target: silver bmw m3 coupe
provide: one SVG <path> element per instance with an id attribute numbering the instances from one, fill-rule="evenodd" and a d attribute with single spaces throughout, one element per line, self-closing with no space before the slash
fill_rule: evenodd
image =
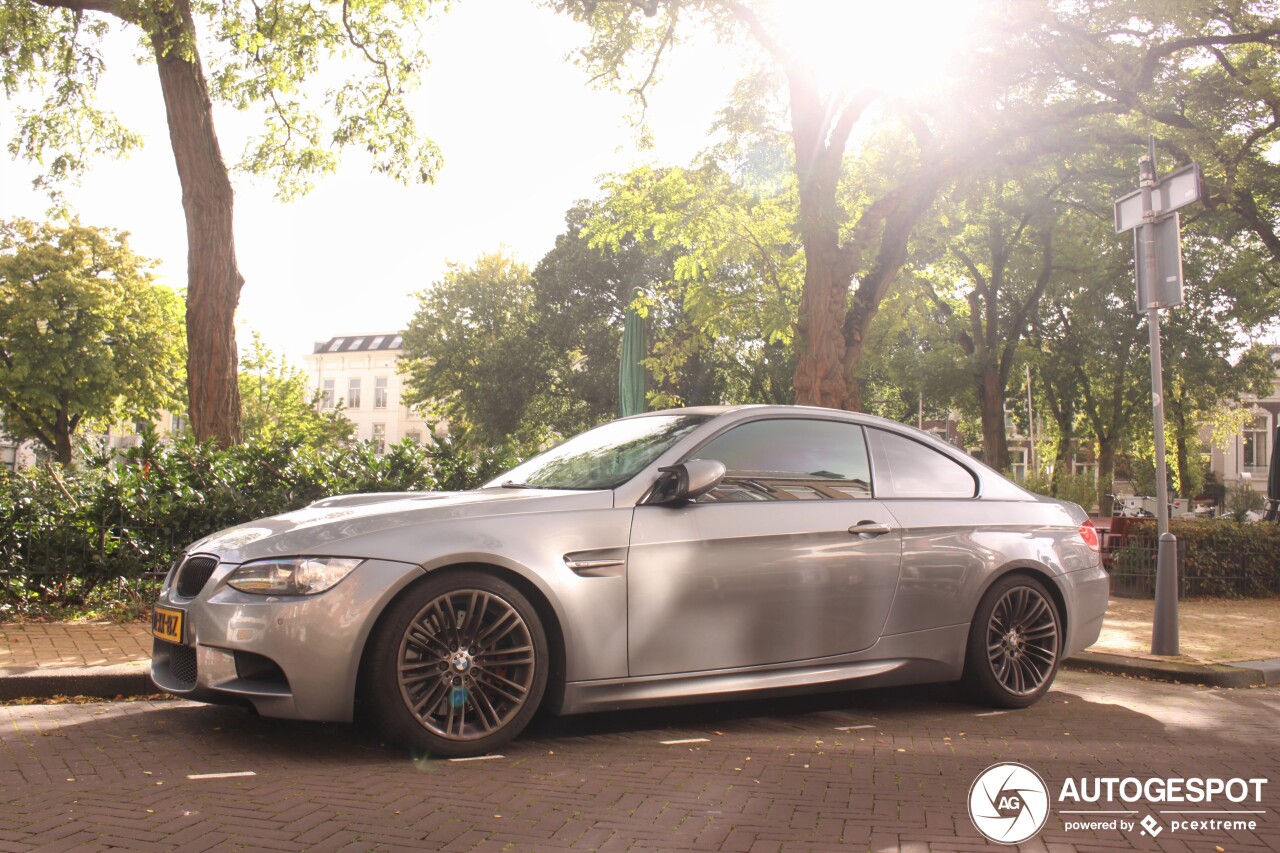
<path id="1" fill-rule="evenodd" d="M 971 458 L 923 432 L 875 417 L 817 408 L 747 406 L 668 410 L 617 420 L 573 438 L 472 492 L 349 495 L 219 532 L 191 545 L 171 570 L 155 610 L 152 678 L 163 690 L 196 701 L 249 703 L 266 716 L 325 721 L 350 721 L 359 702 L 388 736 L 441 756 L 481 755 L 517 736 L 540 706 L 565 714 L 790 691 L 961 681 L 979 701 L 1009 708 L 1029 705 L 1047 692 L 1063 659 L 1098 638 L 1109 591 L 1096 534 L 1080 507 L 1031 494 Z"/>

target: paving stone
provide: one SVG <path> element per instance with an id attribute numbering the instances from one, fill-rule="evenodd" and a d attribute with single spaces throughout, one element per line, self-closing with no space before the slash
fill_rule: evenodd
<path id="1" fill-rule="evenodd" d="M 265 720 L 236 709 L 175 702 L 0 707 L 0 850 L 141 848 L 319 850 L 918 850 L 991 850 L 967 816 L 966 800 L 975 775 L 996 761 L 1017 760 L 1035 768 L 1055 792 L 1067 776 L 1259 775 L 1272 780 L 1257 833 L 1164 833 L 1157 839 L 1114 832 L 1065 832 L 1057 815 L 1022 850 L 1040 853 L 1121 849 L 1263 851 L 1280 843 L 1280 730 L 1280 691 L 1196 688 L 1066 672 L 1046 699 L 1029 709 L 989 717 L 938 688 L 871 691 L 834 696 L 546 720 L 504 750 L 508 760 L 475 764 L 416 762 L 355 727 Z M 693 750 L 659 743 L 671 731 L 720 734 Z M 254 778 L 191 781 L 187 773 L 253 768 Z M 875 718 L 876 734 L 836 733 L 834 725 Z"/>

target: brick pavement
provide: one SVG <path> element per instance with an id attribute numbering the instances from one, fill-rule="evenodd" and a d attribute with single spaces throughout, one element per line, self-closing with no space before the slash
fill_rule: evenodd
<path id="1" fill-rule="evenodd" d="M 0 623 L 0 670 L 16 668 L 43 667 L 53 668 L 115 665 L 150 659 L 151 643 L 148 624 L 95 622 L 77 623 L 51 623 L 25 622 L 21 623 Z"/>
<path id="2" fill-rule="evenodd" d="M 1047 699 L 1025 711 L 992 714 L 956 700 L 945 688 L 920 688 L 539 721 L 496 760 L 456 762 L 415 759 L 352 727 L 265 720 L 235 709 L 172 702 L 0 707 L 0 851 L 131 849 L 236 850 L 490 850 L 961 851 L 994 849 L 975 831 L 964 806 L 975 775 L 996 761 L 1019 761 L 1033 767 L 1055 791 L 1068 776 L 1260 775 L 1280 783 L 1279 691 L 1215 690 L 1065 672 Z M 1280 849 L 1279 791 L 1265 790 L 1257 832 L 1164 833 L 1154 838 L 1115 830 L 1067 832 L 1055 811 L 1042 833 L 1015 849 L 1048 853 L 1126 849 L 1259 851 Z M 255 776 L 193 780 L 187 774 L 252 771 Z M 660 740 L 707 738 L 707 743 L 663 745 Z"/>

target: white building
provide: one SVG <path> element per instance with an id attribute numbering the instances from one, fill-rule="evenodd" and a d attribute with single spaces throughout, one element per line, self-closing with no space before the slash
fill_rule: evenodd
<path id="1" fill-rule="evenodd" d="M 332 409 L 341 401 L 344 415 L 355 424 L 357 440 L 372 439 L 382 448 L 408 438 L 418 444 L 431 439 L 431 426 L 402 403 L 402 381 L 396 369 L 403 345 L 400 333 L 391 333 L 339 336 L 315 344 L 313 352 L 305 357 L 311 387 L 318 391 L 321 409 Z"/>
<path id="2" fill-rule="evenodd" d="M 1225 450 L 1215 446 L 1211 452 L 1211 470 L 1218 473 L 1223 483 L 1230 486 L 1241 485 L 1241 474 L 1247 474 L 1250 488 L 1265 494 L 1273 441 L 1280 422 L 1280 346 L 1270 348 L 1269 356 L 1275 368 L 1272 391 L 1268 396 L 1258 398 L 1247 395 L 1242 401 L 1252 415 L 1241 433 L 1231 439 L 1230 444 Z"/>
<path id="3" fill-rule="evenodd" d="M 35 464 L 39 460 L 38 452 L 41 446 L 33 441 L 18 442 L 0 434 L 0 467 L 12 471 L 17 471 Z"/>

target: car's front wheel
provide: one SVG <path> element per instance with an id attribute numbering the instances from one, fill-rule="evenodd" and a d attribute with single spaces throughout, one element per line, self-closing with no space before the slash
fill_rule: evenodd
<path id="1" fill-rule="evenodd" d="M 1016 574 L 1001 578 L 987 591 L 976 610 L 970 629 L 965 671 L 965 686 L 973 697 L 982 703 L 1001 707 L 1027 707 L 1049 690 L 1059 666 L 1063 640 L 1061 618 L 1055 601 L 1041 581 L 1026 575 Z"/>
<path id="2" fill-rule="evenodd" d="M 391 737 L 424 750 L 428 755 L 454 757 L 488 753 L 520 734 L 537 710 L 547 684 L 548 658 L 546 635 L 534 607 L 518 589 L 501 579 L 476 571 L 459 571 L 428 578 L 396 601 L 381 621 L 369 654 L 369 698 L 376 723 Z"/>

